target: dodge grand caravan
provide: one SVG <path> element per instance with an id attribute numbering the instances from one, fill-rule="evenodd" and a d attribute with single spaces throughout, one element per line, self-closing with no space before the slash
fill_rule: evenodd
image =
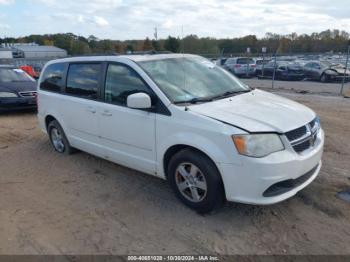
<path id="1" fill-rule="evenodd" d="M 54 148 L 58 153 L 69 154 L 78 149 L 125 166 L 168 180 L 178 198 L 188 206 L 199 212 L 208 212 L 217 207 L 225 200 L 253 204 L 273 204 L 291 197 L 311 183 L 320 172 L 324 141 L 324 135 L 319 119 L 313 111 L 302 105 L 284 98 L 246 86 L 229 73 L 204 58 L 192 55 L 148 55 L 68 58 L 49 62 L 45 67 L 39 81 L 38 94 L 38 117 L 41 128 L 47 133 Z"/>

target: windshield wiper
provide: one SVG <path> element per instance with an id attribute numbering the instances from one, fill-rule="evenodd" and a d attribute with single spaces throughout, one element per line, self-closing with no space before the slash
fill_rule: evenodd
<path id="1" fill-rule="evenodd" d="M 238 95 L 238 94 L 251 92 L 254 89 L 248 89 L 250 90 L 232 91 L 228 91 L 222 94 L 214 96 L 201 98 L 195 98 L 188 100 L 179 101 L 175 101 L 174 104 L 184 104 L 186 103 L 193 104 L 205 102 L 210 102 L 219 99 L 229 97 L 234 95 Z"/>
<path id="2" fill-rule="evenodd" d="M 235 95 L 241 94 L 243 93 L 247 93 L 252 91 L 250 88 L 249 90 L 233 91 L 228 91 L 222 94 L 212 97 L 212 99 L 219 99 L 229 97 Z"/>
<path id="3" fill-rule="evenodd" d="M 174 104 L 184 104 L 186 103 L 193 104 L 205 102 L 209 102 L 213 101 L 213 98 L 211 97 L 208 97 L 204 98 L 195 98 L 188 100 L 179 101 L 175 101 Z"/>

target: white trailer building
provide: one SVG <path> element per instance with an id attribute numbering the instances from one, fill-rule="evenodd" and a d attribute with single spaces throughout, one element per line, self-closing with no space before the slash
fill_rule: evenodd
<path id="1" fill-rule="evenodd" d="M 11 49 L 7 48 L 0 48 L 0 59 L 11 59 L 13 58 L 13 54 Z"/>
<path id="2" fill-rule="evenodd" d="M 59 58 L 66 57 L 67 55 L 67 51 L 54 46 L 49 46 L 29 45 L 15 45 L 14 48 L 24 53 L 24 58 L 52 58 Z"/>

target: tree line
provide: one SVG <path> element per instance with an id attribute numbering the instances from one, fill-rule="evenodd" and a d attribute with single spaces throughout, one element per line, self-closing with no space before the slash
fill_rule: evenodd
<path id="1" fill-rule="evenodd" d="M 129 40 L 121 41 L 117 40 L 99 39 L 92 35 L 88 37 L 79 36 L 72 33 L 56 34 L 33 35 L 17 38 L 0 38 L 0 43 L 30 43 L 34 42 L 40 45 L 53 45 L 66 50 L 69 55 L 106 54 L 124 53 L 138 51 L 148 51 L 152 50 L 159 51 L 168 51 L 176 53 L 182 52 L 212 56 L 216 56 L 222 54 L 241 54 L 247 52 L 248 46 L 252 54 L 260 54 L 263 47 L 267 48 L 268 53 L 288 54 L 305 53 L 345 52 L 349 44 L 350 36 L 348 32 L 338 30 L 327 30 L 319 33 L 305 34 L 298 35 L 297 33 L 283 35 L 268 33 L 263 37 L 259 38 L 255 35 L 248 35 L 243 37 L 219 39 L 208 37 L 199 37 L 195 35 L 189 35 L 181 39 L 177 37 L 170 36 L 166 39 L 154 40 L 147 38 L 143 40 Z"/>

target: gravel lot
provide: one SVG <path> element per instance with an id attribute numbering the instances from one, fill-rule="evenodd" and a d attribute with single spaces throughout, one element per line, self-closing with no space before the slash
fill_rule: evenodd
<path id="1" fill-rule="evenodd" d="M 82 152 L 69 156 L 57 155 L 50 146 L 47 136 L 38 129 L 35 113 L 24 113 L 0 114 L 0 254 L 216 254 L 350 254 L 350 204 L 336 197 L 337 192 L 350 187 L 350 100 L 338 97 L 281 93 L 312 108 L 321 116 L 322 123 L 327 135 L 323 167 L 319 176 L 314 182 L 295 197 L 277 205 L 263 207 L 229 203 L 221 210 L 211 215 L 201 216 L 185 207 L 176 199 L 166 182 L 111 163 Z"/>

